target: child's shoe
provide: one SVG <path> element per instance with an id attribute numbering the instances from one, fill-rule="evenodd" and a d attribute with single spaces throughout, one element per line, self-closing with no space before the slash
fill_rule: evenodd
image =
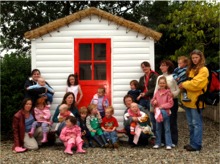
<path id="1" fill-rule="evenodd" d="M 157 149 L 161 146 L 158 145 L 155 145 L 154 144 L 153 149 Z"/>
<path id="2" fill-rule="evenodd" d="M 28 149 L 20 147 L 15 147 L 15 150 L 13 150 L 17 153 L 20 153 L 26 151 Z"/>
<path id="3" fill-rule="evenodd" d="M 192 102 L 190 101 L 192 100 L 187 97 L 187 93 L 185 92 L 181 93 L 183 94 L 183 98 L 182 101 L 187 102 Z"/>
<path id="4" fill-rule="evenodd" d="M 83 142 L 80 142 L 77 146 L 77 151 L 75 152 L 80 153 L 86 153 L 86 151 L 82 149 Z"/>
<path id="5" fill-rule="evenodd" d="M 166 150 L 171 150 L 173 148 L 170 146 L 166 146 Z"/>
<path id="6" fill-rule="evenodd" d="M 29 137 L 32 138 L 34 134 L 35 128 L 31 128 L 31 130 L 32 131 L 28 132 Z"/>
<path id="7" fill-rule="evenodd" d="M 117 142 L 115 142 L 114 144 L 113 142 L 113 147 L 117 149 L 118 147 L 119 149 L 119 146 Z"/>
<path id="8" fill-rule="evenodd" d="M 48 142 L 47 137 L 47 133 L 43 133 L 43 140 L 42 138 L 41 143 L 45 143 Z"/>
<path id="9" fill-rule="evenodd" d="M 73 153 L 71 149 L 72 148 L 72 144 L 68 144 L 66 147 L 65 151 L 64 152 L 64 153 L 72 155 Z"/>

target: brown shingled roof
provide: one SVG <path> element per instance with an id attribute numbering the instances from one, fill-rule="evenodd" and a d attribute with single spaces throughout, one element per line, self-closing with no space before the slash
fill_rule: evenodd
<path id="1" fill-rule="evenodd" d="M 117 24 L 123 26 L 127 28 L 138 32 L 143 34 L 143 35 L 147 37 L 151 37 L 155 40 L 157 41 L 161 38 L 162 34 L 144 26 L 138 24 L 125 19 L 124 18 L 113 15 L 105 11 L 92 7 L 91 8 L 85 9 L 72 14 L 63 18 L 58 19 L 33 30 L 29 31 L 24 34 L 24 37 L 27 39 L 32 39 L 40 37 L 52 31 L 56 30 L 61 27 L 69 24 L 77 20 L 80 20 L 88 16 L 93 15 L 93 14 L 108 20 L 109 21 L 115 22 Z"/>

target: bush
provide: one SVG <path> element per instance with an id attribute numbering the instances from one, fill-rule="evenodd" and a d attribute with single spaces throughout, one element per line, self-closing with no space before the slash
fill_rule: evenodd
<path id="1" fill-rule="evenodd" d="M 4 58 L 1 59 L 1 102 L 2 106 L 1 115 L 1 128 L 2 134 L 4 134 L 8 136 L 11 136 L 13 115 L 20 109 L 20 105 L 24 97 L 24 85 L 25 81 L 30 73 L 31 68 L 31 64 L 30 57 L 26 55 L 22 54 L 13 53 L 9 54 L 6 54 Z"/>

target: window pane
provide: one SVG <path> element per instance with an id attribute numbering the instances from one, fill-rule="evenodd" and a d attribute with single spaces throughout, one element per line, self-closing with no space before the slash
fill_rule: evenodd
<path id="1" fill-rule="evenodd" d="M 94 60 L 106 60 L 106 44 L 104 43 L 96 44 L 98 43 L 94 44 Z"/>
<path id="2" fill-rule="evenodd" d="M 94 80 L 106 80 L 106 64 L 94 64 Z"/>
<path id="3" fill-rule="evenodd" d="M 80 64 L 79 76 L 80 80 L 91 80 L 91 63 L 87 63 L 89 64 Z"/>
<path id="4" fill-rule="evenodd" d="M 82 60 L 91 60 L 91 47 L 92 45 L 88 43 L 89 44 L 85 43 L 87 44 L 81 43 L 79 46 L 79 59 Z"/>

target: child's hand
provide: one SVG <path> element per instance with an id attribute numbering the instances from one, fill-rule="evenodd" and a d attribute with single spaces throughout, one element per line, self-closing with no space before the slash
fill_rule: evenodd
<path id="1" fill-rule="evenodd" d="M 157 101 L 155 99 L 152 103 L 154 106 L 157 105 Z"/>
<path id="2" fill-rule="evenodd" d="M 99 110 L 98 112 L 97 110 L 97 114 L 100 119 L 101 117 Z"/>
<path id="3" fill-rule="evenodd" d="M 42 119 L 45 117 L 42 115 L 39 117 Z"/>
<path id="4" fill-rule="evenodd" d="M 137 98 L 138 102 L 142 96 L 141 93 Z"/>
<path id="5" fill-rule="evenodd" d="M 86 131 L 84 130 L 82 133 L 83 136 L 86 135 Z"/>
<path id="6" fill-rule="evenodd" d="M 95 133 L 97 131 L 93 129 L 94 130 L 90 131 Z"/>

